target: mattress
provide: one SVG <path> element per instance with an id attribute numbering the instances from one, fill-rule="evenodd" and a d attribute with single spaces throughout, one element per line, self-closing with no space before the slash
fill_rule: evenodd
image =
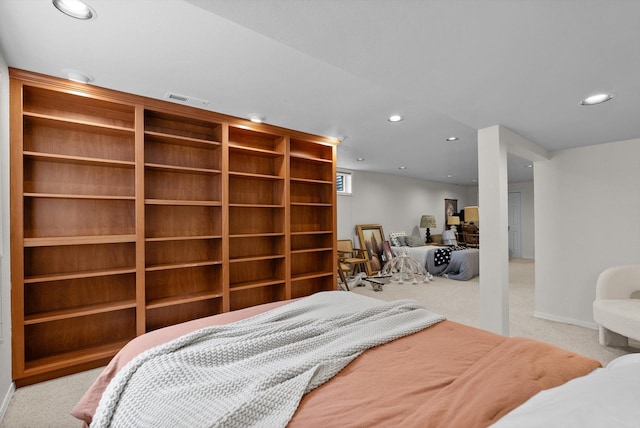
<path id="1" fill-rule="evenodd" d="M 559 385 L 590 372 L 600 366 L 599 362 L 547 344 L 523 338 L 510 338 L 449 321 L 443 321 L 431 327 L 368 350 L 354 360 L 328 382 L 305 395 L 289 424 L 293 427 L 335 426 L 337 417 L 342 427 L 381 426 L 420 426 L 429 427 L 450 426 L 485 427 L 495 422 L 539 391 Z M 276 302 L 188 322 L 151 332 L 134 339 L 118 353 L 74 408 L 71 414 L 89 424 L 103 392 L 112 378 L 126 363 L 145 350 L 205 326 L 227 324 L 288 303 Z M 331 292 L 339 300 L 343 292 Z"/>

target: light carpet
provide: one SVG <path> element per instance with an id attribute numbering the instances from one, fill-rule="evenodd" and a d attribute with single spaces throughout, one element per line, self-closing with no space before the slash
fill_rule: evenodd
<path id="1" fill-rule="evenodd" d="M 640 344 L 634 341 L 630 348 L 612 348 L 599 345 L 597 330 L 540 319 L 533 317 L 534 299 L 534 264 L 532 260 L 515 259 L 510 262 L 510 335 L 531 338 L 542 341 L 597 359 L 604 365 L 618 356 L 631 352 L 640 352 Z M 17 390 L 1 423 L 0 428 L 63 427 L 81 427 L 80 422 L 68 414 L 102 369 L 95 369 L 84 372 L 21 388 Z M 430 284 L 395 284 L 385 285 L 383 291 L 376 292 L 370 287 L 355 287 L 352 292 L 366 295 L 386 301 L 409 298 L 417 300 L 429 309 L 445 316 L 450 320 L 473 326 L 478 326 L 479 300 L 479 277 L 466 281 L 456 281 L 436 276 Z"/>
<path id="2" fill-rule="evenodd" d="M 526 259 L 512 259 L 509 264 L 509 278 L 510 282 L 509 293 L 509 335 L 530 338 L 549 343 L 598 360 L 604 365 L 618 356 L 631 352 L 640 352 L 640 342 L 629 341 L 632 346 L 626 348 L 617 348 L 601 346 L 598 341 L 598 330 L 538 318 L 534 317 L 534 261 Z M 479 276 L 467 281 L 457 281 L 441 277 L 435 277 L 432 282 L 424 284 L 388 284 L 383 287 L 383 291 L 377 292 L 370 287 L 354 287 L 351 291 L 383 300 L 393 300 L 401 298 L 410 298 L 415 299 L 428 309 L 443 315 L 449 320 L 472 326 L 478 327 L 479 309 Z"/>

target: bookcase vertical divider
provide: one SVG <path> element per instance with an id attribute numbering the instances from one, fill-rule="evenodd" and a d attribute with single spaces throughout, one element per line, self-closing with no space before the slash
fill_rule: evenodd
<path id="1" fill-rule="evenodd" d="M 292 299 L 291 265 L 292 267 L 291 240 L 291 220 L 290 175 L 290 162 L 286 161 L 283 166 L 284 170 L 285 182 L 284 200 L 285 206 L 285 236 L 286 234 L 285 243 L 285 251 L 286 257 L 285 262 L 286 282 L 287 286 L 285 290 L 285 299 Z M 285 139 L 285 159 L 290 159 L 290 139 L 287 135 Z"/>
<path id="2" fill-rule="evenodd" d="M 146 309 L 145 276 L 145 225 L 144 221 L 145 215 L 145 193 L 144 180 L 145 176 L 144 157 L 144 105 L 138 104 L 135 111 L 135 192 L 136 200 L 135 204 L 136 218 L 136 334 L 139 335 L 146 332 Z"/>
<path id="3" fill-rule="evenodd" d="M 223 302 L 222 309 L 225 313 L 230 310 L 230 285 L 229 264 L 230 260 L 229 253 L 229 190 L 229 124 L 226 122 L 222 124 L 222 216 L 222 257 L 223 263 L 222 284 Z"/>

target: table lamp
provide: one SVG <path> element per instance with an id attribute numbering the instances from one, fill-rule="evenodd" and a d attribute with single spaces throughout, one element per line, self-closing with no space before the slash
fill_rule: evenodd
<path id="1" fill-rule="evenodd" d="M 422 228 L 426 228 L 426 238 L 425 242 L 428 243 L 432 242 L 432 239 L 430 233 L 430 228 L 434 228 L 436 227 L 436 223 L 435 216 L 431 215 L 422 215 L 420 223 L 420 227 Z"/>
<path id="2" fill-rule="evenodd" d="M 447 224 L 449 225 L 451 230 L 455 233 L 457 232 L 457 226 L 460 225 L 460 217 L 458 216 L 449 216 L 447 220 Z"/>
<path id="3" fill-rule="evenodd" d="M 464 208 L 465 214 L 465 223 L 476 224 L 476 226 L 479 222 L 479 211 L 478 206 L 468 206 Z"/>

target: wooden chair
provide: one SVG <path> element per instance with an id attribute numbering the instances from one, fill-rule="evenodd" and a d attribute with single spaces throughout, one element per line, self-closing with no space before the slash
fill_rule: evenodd
<path id="1" fill-rule="evenodd" d="M 462 235 L 465 246 L 475 248 L 479 248 L 479 230 L 477 226 L 473 225 L 462 225 Z"/>
<path id="2" fill-rule="evenodd" d="M 344 272 L 341 268 L 341 262 L 342 264 L 340 257 L 338 257 L 338 272 L 339 278 L 342 284 L 343 284 L 347 291 L 350 291 L 348 283 Z"/>
<path id="3" fill-rule="evenodd" d="M 351 240 L 337 240 L 338 264 L 338 273 L 347 290 L 349 289 L 346 280 L 347 276 L 353 276 L 358 271 L 365 272 L 366 270 L 365 266 L 368 262 L 368 256 L 366 250 L 354 248 Z"/>

